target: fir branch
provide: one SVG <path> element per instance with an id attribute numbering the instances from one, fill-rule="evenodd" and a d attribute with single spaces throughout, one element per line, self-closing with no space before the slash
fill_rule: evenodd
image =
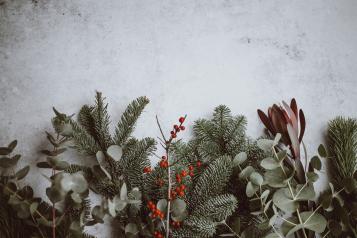
<path id="1" fill-rule="evenodd" d="M 197 180 L 194 188 L 190 196 L 190 204 L 191 209 L 196 206 L 210 198 L 210 197 L 218 195 L 222 193 L 226 187 L 227 181 L 228 181 L 232 171 L 232 164 L 231 159 L 227 156 L 223 156 L 218 158 L 209 165 Z"/>
<path id="2" fill-rule="evenodd" d="M 329 122 L 328 129 L 328 140 L 330 152 L 333 158 L 330 159 L 332 167 L 331 172 L 336 184 L 340 184 L 343 179 L 348 177 L 352 177 L 355 172 L 357 168 L 357 120 L 350 118 L 337 117 L 333 120 Z"/>
<path id="3" fill-rule="evenodd" d="M 107 148 L 112 144 L 113 144 L 109 130 L 110 119 L 107 110 L 108 104 L 104 103 L 105 98 L 102 97 L 102 93 L 100 92 L 96 92 L 95 105 L 92 114 L 94 121 L 95 125 L 95 129 L 97 136 L 97 142 L 100 146 L 102 150 L 102 151 L 106 151 Z"/>
<path id="4" fill-rule="evenodd" d="M 90 155 L 95 155 L 100 149 L 100 148 L 94 139 L 79 125 L 74 121 L 72 120 L 70 121 L 72 128 L 72 135 L 75 146 L 75 147 L 79 152 Z"/>
<path id="5" fill-rule="evenodd" d="M 145 97 L 140 97 L 130 103 L 121 117 L 121 119 L 118 123 L 115 132 L 114 140 L 117 145 L 121 145 L 126 142 L 127 139 L 129 138 L 135 127 L 136 122 L 143 111 L 145 107 L 149 102 L 149 99 Z"/>
<path id="6" fill-rule="evenodd" d="M 237 200 L 233 195 L 229 194 L 223 194 L 225 195 L 221 195 L 211 198 L 210 198 L 202 204 L 200 205 L 194 210 L 193 215 L 200 217 L 206 217 L 211 219 L 216 222 L 220 222 L 227 219 L 232 214 L 235 209 L 237 205 Z"/>

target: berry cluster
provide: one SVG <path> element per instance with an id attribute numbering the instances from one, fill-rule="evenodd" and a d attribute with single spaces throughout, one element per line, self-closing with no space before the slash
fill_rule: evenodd
<path id="1" fill-rule="evenodd" d="M 155 231 L 154 234 L 154 238 L 164 238 L 164 235 L 159 231 Z"/>
<path id="2" fill-rule="evenodd" d="M 158 218 L 163 219 L 164 218 L 164 214 L 161 210 L 157 209 L 157 206 L 151 201 L 149 201 L 147 207 L 150 209 L 151 213 L 150 217 L 153 218 L 151 219 Z"/>
<path id="3" fill-rule="evenodd" d="M 175 228 L 177 229 L 181 227 L 181 222 L 179 221 L 171 221 L 171 225 Z"/>
<path id="4" fill-rule="evenodd" d="M 177 137 L 177 133 L 181 131 L 185 130 L 185 128 L 182 124 L 184 123 L 185 119 L 185 117 L 180 117 L 179 120 L 180 124 L 178 125 L 175 124 L 173 127 L 173 130 L 171 132 L 171 139 L 173 139 Z"/>
<path id="5" fill-rule="evenodd" d="M 159 164 L 160 167 L 163 168 L 167 168 L 169 166 L 168 161 L 166 157 L 167 156 L 162 156 L 162 158 Z"/>
<path id="6" fill-rule="evenodd" d="M 148 173 L 152 172 L 152 168 L 149 166 L 148 166 L 144 168 L 143 171 L 144 173 Z"/>

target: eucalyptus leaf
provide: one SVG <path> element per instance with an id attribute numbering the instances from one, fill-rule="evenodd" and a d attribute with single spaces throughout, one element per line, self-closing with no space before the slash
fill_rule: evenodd
<path id="1" fill-rule="evenodd" d="M 21 157 L 20 155 L 15 155 L 15 156 L 11 158 L 7 157 L 0 158 L 0 167 L 5 168 L 9 168 L 15 166 Z"/>
<path id="2" fill-rule="evenodd" d="M 264 151 L 267 152 L 271 151 L 273 146 L 274 146 L 274 142 L 273 140 L 265 139 L 259 139 L 257 142 L 257 146 Z"/>
<path id="3" fill-rule="evenodd" d="M 264 180 L 262 176 L 262 174 L 261 176 L 258 172 L 254 172 L 250 174 L 249 179 L 253 184 L 260 186 L 263 184 Z"/>
<path id="4" fill-rule="evenodd" d="M 326 149 L 323 144 L 320 144 L 318 148 L 318 152 L 320 156 L 325 158 L 326 156 L 327 158 L 327 153 Z"/>
<path id="5" fill-rule="evenodd" d="M 107 150 L 107 154 L 113 159 L 116 161 L 119 161 L 121 159 L 123 152 L 122 148 L 120 146 L 116 145 L 111 145 Z"/>
<path id="6" fill-rule="evenodd" d="M 161 210 L 160 211 L 165 213 L 167 208 L 167 205 L 168 203 L 166 199 L 160 199 L 157 203 L 157 209 Z"/>
<path id="7" fill-rule="evenodd" d="M 287 181 L 284 173 L 281 168 L 277 168 L 273 170 L 269 170 L 264 173 L 264 179 L 268 185 L 274 188 L 279 188 L 286 187 L 287 183 Z"/>
<path id="8" fill-rule="evenodd" d="M 273 198 L 273 202 L 275 206 L 276 206 L 283 211 L 288 213 L 292 213 L 296 211 L 298 207 L 298 202 L 291 199 L 292 198 L 287 197 L 285 192 L 285 188 L 281 188 L 274 193 Z"/>
<path id="9" fill-rule="evenodd" d="M 264 159 L 263 159 L 260 164 L 264 169 L 269 170 L 273 170 L 280 167 L 280 165 L 278 161 L 274 158 L 269 157 Z"/>
<path id="10" fill-rule="evenodd" d="M 239 152 L 241 153 L 237 154 L 233 160 L 233 165 L 236 166 L 243 164 L 247 159 L 247 154 L 244 152 Z"/>
<path id="11" fill-rule="evenodd" d="M 134 223 L 128 223 L 125 227 L 125 233 L 128 233 L 135 234 L 139 232 L 137 225 Z"/>
<path id="12" fill-rule="evenodd" d="M 178 216 L 186 211 L 186 208 L 187 206 L 185 201 L 181 199 L 177 198 L 172 202 L 172 211 L 175 216 Z"/>
<path id="13" fill-rule="evenodd" d="M 322 166 L 322 164 L 320 158 L 317 156 L 315 156 L 311 159 L 310 164 L 312 167 L 313 168 L 317 170 L 321 170 Z"/>
<path id="14" fill-rule="evenodd" d="M 249 181 L 247 184 L 246 189 L 246 194 L 248 198 L 249 196 L 249 198 L 253 196 L 258 189 L 258 188 L 256 185 L 255 187 L 253 183 Z"/>
<path id="15" fill-rule="evenodd" d="M 16 172 L 15 176 L 17 180 L 20 180 L 24 178 L 28 173 L 30 169 L 30 168 L 31 167 L 27 166 L 23 168 L 17 172 Z"/>
<path id="16" fill-rule="evenodd" d="M 246 167 L 240 172 L 239 177 L 241 179 L 247 179 L 255 170 L 252 166 L 248 166 Z"/>

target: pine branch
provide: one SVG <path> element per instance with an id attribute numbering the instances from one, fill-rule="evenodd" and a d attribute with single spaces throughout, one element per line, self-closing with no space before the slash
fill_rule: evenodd
<path id="1" fill-rule="evenodd" d="M 97 142 L 100 146 L 102 150 L 102 151 L 106 151 L 107 148 L 112 144 L 113 144 L 109 130 L 110 119 L 107 110 L 108 104 L 105 104 L 101 93 L 100 92 L 96 92 L 95 106 L 92 113 L 95 125 L 95 129 L 97 137 Z"/>
<path id="2" fill-rule="evenodd" d="M 221 194 L 224 190 L 231 174 L 232 170 L 232 164 L 231 159 L 227 156 L 223 156 L 218 158 L 209 165 L 197 180 L 194 188 L 190 197 L 190 207 L 192 208 L 199 205 L 204 201 L 205 201 L 211 197 Z"/>
<path id="3" fill-rule="evenodd" d="M 95 155 L 100 149 L 100 148 L 92 137 L 79 125 L 74 121 L 72 120 L 70 121 L 72 128 L 72 135 L 75 146 L 75 147 L 79 152 L 84 153 L 90 155 Z"/>
<path id="4" fill-rule="evenodd" d="M 117 145 L 121 145 L 126 142 L 128 138 L 129 138 L 135 127 L 136 122 L 143 111 L 145 107 L 149 102 L 149 99 L 145 97 L 140 97 L 130 103 L 121 117 L 121 119 L 118 123 L 115 132 L 114 140 Z"/>
<path id="5" fill-rule="evenodd" d="M 343 179 L 348 177 L 352 177 L 355 172 L 357 168 L 357 120 L 350 118 L 337 117 L 333 120 L 329 122 L 328 129 L 328 138 L 330 153 L 334 157 L 330 159 L 332 167 L 331 171 L 336 184 L 340 184 Z"/>
<path id="6" fill-rule="evenodd" d="M 220 222 L 227 219 L 232 214 L 235 209 L 237 205 L 237 200 L 233 195 L 229 194 L 223 194 L 225 195 L 220 195 L 209 199 L 202 204 L 200 205 L 194 210 L 193 215 L 200 217 L 206 217 L 211 219 L 216 222 Z"/>

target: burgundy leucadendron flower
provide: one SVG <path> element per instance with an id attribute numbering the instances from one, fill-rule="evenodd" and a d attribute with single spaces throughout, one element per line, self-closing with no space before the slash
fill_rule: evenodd
<path id="1" fill-rule="evenodd" d="M 290 107 L 285 101 L 282 102 L 283 106 L 279 106 L 275 104 L 268 109 L 268 116 L 263 111 L 258 109 L 258 114 L 261 120 L 269 132 L 273 137 L 279 132 L 282 136 L 282 143 L 289 147 L 291 152 L 294 159 L 300 159 L 300 144 L 302 140 L 305 130 L 306 123 L 304 114 L 302 110 L 298 110 L 297 104 L 295 99 L 291 99 Z"/>

